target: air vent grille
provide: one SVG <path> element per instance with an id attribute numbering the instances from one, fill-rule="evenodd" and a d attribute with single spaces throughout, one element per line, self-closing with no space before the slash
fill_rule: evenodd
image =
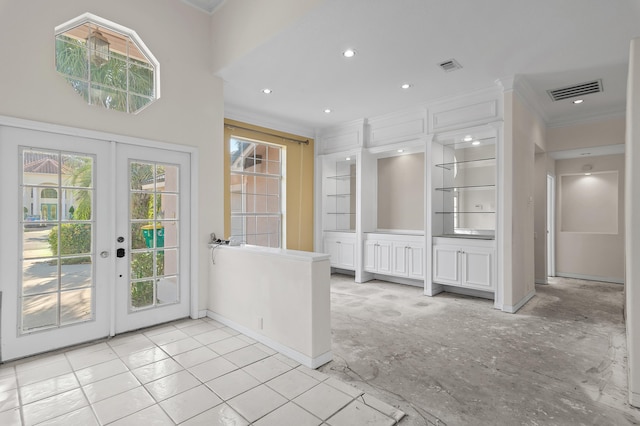
<path id="1" fill-rule="evenodd" d="M 438 64 L 440 68 L 446 72 L 449 72 L 457 70 L 462 68 L 462 67 L 455 59 L 452 59 L 445 61 Z"/>
<path id="2" fill-rule="evenodd" d="M 602 79 L 596 80 L 579 84 L 552 90 L 548 90 L 548 92 L 553 101 L 558 101 L 562 100 L 586 95 L 596 93 L 603 92 Z"/>

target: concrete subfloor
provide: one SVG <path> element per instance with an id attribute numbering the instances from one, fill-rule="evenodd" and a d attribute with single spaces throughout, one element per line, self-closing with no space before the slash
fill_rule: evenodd
<path id="1" fill-rule="evenodd" d="M 623 285 L 568 279 L 551 279 L 550 285 L 537 285 L 535 297 L 515 315 L 494 310 L 492 301 L 446 293 L 433 297 L 425 297 L 421 288 L 379 281 L 356 284 L 353 277 L 335 274 L 331 280 L 333 360 L 319 370 L 347 382 L 397 407 L 408 415 L 398 424 L 402 426 L 431 425 L 615 425 L 640 424 L 640 411 L 627 404 L 626 339 L 622 314 Z"/>

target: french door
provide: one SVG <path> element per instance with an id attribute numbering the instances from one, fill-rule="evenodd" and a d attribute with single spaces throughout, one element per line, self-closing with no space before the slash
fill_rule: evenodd
<path id="1" fill-rule="evenodd" d="M 27 129 L 0 126 L 0 175 L 2 179 L 0 213 L 0 268 L 1 272 L 0 357 L 3 361 L 39 353 L 186 316 L 189 312 L 189 215 L 185 213 L 189 200 L 189 155 L 147 147 L 143 148 L 107 141 Z"/>

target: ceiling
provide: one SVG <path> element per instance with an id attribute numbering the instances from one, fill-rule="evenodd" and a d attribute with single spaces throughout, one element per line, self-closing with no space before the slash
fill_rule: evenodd
<path id="1" fill-rule="evenodd" d="M 344 0 L 324 0 L 306 15 L 218 73 L 224 81 L 225 108 L 313 129 L 317 129 L 364 117 L 370 117 L 493 86 L 500 80 L 508 87 L 514 78 L 529 103 L 550 126 L 602 116 L 623 115 L 625 106 L 629 43 L 632 38 L 640 36 L 640 0 Z M 553 102 L 546 91 L 602 78 L 603 92 L 584 96 L 584 103 L 576 105 L 570 100 Z M 454 58 L 463 68 L 445 73 L 438 64 Z M 214 12 L 222 1 L 184 0 L 202 4 L 209 3 L 209 10 Z M 356 55 L 348 60 L 341 54 L 347 48 L 356 49 Z M 273 90 L 268 96 L 261 92 L 264 87 Z M 404 90 L 399 87 L 408 82 L 411 88 Z"/>

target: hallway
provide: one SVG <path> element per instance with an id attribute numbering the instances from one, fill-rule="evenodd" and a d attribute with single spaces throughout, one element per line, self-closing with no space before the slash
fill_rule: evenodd
<path id="1" fill-rule="evenodd" d="M 491 301 L 444 293 L 432 298 L 423 296 L 421 288 L 376 281 L 356 285 L 350 276 L 332 275 L 332 330 L 334 361 L 320 368 L 323 372 L 345 381 L 397 407 L 408 415 L 399 424 L 406 425 L 615 425 L 640 424 L 640 411 L 627 405 L 626 352 L 625 329 L 622 316 L 623 285 L 553 278 L 550 285 L 536 285 L 537 295 L 516 314 L 512 315 L 493 310 Z"/>

